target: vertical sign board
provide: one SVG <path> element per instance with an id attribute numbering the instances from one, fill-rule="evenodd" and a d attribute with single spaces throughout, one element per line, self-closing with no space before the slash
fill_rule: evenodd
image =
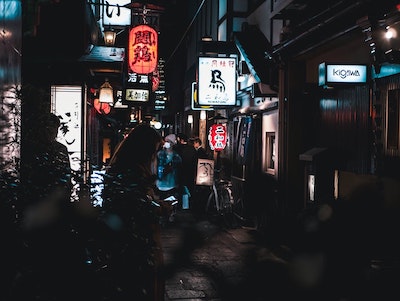
<path id="1" fill-rule="evenodd" d="M 220 151 L 221 151 L 226 148 L 227 138 L 227 132 L 225 124 L 214 124 L 210 127 L 209 132 L 208 139 L 211 150 Z"/>
<path id="2" fill-rule="evenodd" d="M 135 103 L 141 105 L 149 102 L 151 97 L 151 79 L 148 74 L 129 73 L 128 76 L 123 95 L 123 103 L 128 105 L 135 104 Z"/>
<path id="3" fill-rule="evenodd" d="M 150 26 L 143 24 L 131 28 L 129 32 L 127 69 L 128 75 L 128 80 L 125 88 L 125 101 L 130 102 L 149 103 L 152 95 L 153 87 L 157 84 L 153 82 L 153 74 L 157 75 L 158 59 L 158 34 L 156 30 Z"/>
<path id="4" fill-rule="evenodd" d="M 236 58 L 222 57 L 199 57 L 198 64 L 198 89 L 197 93 L 198 101 L 198 105 L 203 106 L 213 106 L 228 107 L 236 105 L 236 92 L 237 88 L 236 71 L 236 67 L 237 63 Z"/>
<path id="5" fill-rule="evenodd" d="M 214 161 L 209 159 L 198 159 L 197 169 L 196 178 L 196 185 L 199 185 L 212 186 L 213 182 L 214 172 Z"/>
<path id="6" fill-rule="evenodd" d="M 240 119 L 238 127 L 238 131 L 237 135 L 238 135 L 237 157 L 238 162 L 241 164 L 246 164 L 249 156 L 250 135 L 251 133 L 252 118 L 249 116 L 245 116 Z"/>
<path id="7" fill-rule="evenodd" d="M 67 146 L 70 156 L 70 161 L 72 170 L 77 171 L 81 171 L 82 153 L 82 141 L 83 143 L 82 134 L 82 86 L 51 86 L 51 111 L 60 117 L 61 125 L 58 133 L 57 140 Z"/>

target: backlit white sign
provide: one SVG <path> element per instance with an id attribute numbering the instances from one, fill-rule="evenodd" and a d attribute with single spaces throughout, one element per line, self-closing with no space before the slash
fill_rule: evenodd
<path id="1" fill-rule="evenodd" d="M 149 90 L 139 89 L 126 89 L 126 95 L 125 99 L 128 101 L 134 101 L 145 102 L 149 101 Z"/>
<path id="2" fill-rule="evenodd" d="M 81 170 L 82 152 L 82 113 L 82 87 L 78 86 L 51 86 L 51 99 L 52 103 L 51 108 L 52 112 L 59 116 L 61 124 L 60 129 L 58 133 L 57 140 L 67 146 L 70 157 L 70 161 L 72 170 L 77 171 Z"/>
<path id="3" fill-rule="evenodd" d="M 198 74 L 198 105 L 203 106 L 232 106 L 236 105 L 236 58 L 216 57 L 199 57 Z"/>
<path id="4" fill-rule="evenodd" d="M 131 24 L 131 10 L 124 6 L 130 3 L 128 0 L 126 3 L 121 3 L 121 0 L 106 0 L 103 6 L 103 26 L 107 28 L 107 26 L 111 25 L 126 26 Z"/>
<path id="5" fill-rule="evenodd" d="M 322 63 L 319 67 L 319 85 L 326 85 L 332 83 L 366 83 L 368 74 L 366 65 L 350 65 L 346 64 L 338 65 Z"/>

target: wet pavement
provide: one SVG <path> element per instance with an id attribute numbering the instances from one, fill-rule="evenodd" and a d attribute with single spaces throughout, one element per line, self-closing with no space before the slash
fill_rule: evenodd
<path id="1" fill-rule="evenodd" d="M 251 228 L 227 229 L 209 221 L 205 218 L 195 218 L 188 209 L 177 212 L 175 222 L 163 228 L 162 235 L 166 269 L 166 294 L 165 301 L 180 300 L 262 300 L 266 297 L 275 294 L 282 294 L 278 291 L 283 289 L 278 282 L 285 282 L 286 261 L 277 256 L 262 244 L 257 236 L 257 232 Z M 261 279 L 261 269 L 265 268 L 267 263 L 269 271 L 274 271 L 273 279 L 269 279 L 265 273 Z"/>
<path id="2" fill-rule="evenodd" d="M 314 251 L 295 251 L 283 244 L 269 243 L 268 237 L 251 228 L 241 227 L 234 229 L 229 229 L 210 221 L 205 217 L 194 216 L 190 210 L 178 210 L 175 221 L 164 226 L 162 230 L 162 239 L 165 261 L 166 290 L 165 301 L 197 301 L 201 300 L 214 301 L 234 301 L 238 300 L 259 301 L 263 300 L 274 301 L 311 300 L 320 301 L 385 300 L 400 300 L 399 276 L 400 265 L 393 262 L 371 262 L 370 266 L 362 271 L 362 275 L 359 279 L 345 269 L 330 274 L 331 267 L 326 264 L 326 254 Z M 352 259 L 344 260 L 334 266 L 352 265 Z"/>

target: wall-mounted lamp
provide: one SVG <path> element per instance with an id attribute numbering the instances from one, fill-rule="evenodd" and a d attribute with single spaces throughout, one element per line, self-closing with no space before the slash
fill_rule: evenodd
<path id="1" fill-rule="evenodd" d="M 200 113 L 200 120 L 206 120 L 207 116 L 207 115 L 205 110 L 201 110 Z"/>
<path id="2" fill-rule="evenodd" d="M 104 41 L 106 46 L 114 46 L 116 37 L 116 32 L 111 28 L 107 28 L 109 29 L 105 29 L 103 33 L 104 33 Z"/>
<path id="3" fill-rule="evenodd" d="M 210 36 L 203 36 L 201 39 L 201 41 L 205 42 L 209 42 L 213 41 L 213 38 Z"/>
<path id="4" fill-rule="evenodd" d="M 114 101 L 113 96 L 113 89 L 107 79 L 101 86 L 99 90 L 99 102 L 102 103 L 108 103 L 113 104 Z"/>

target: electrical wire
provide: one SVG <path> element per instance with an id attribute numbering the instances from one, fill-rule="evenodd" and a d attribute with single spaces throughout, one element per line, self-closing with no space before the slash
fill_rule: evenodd
<path id="1" fill-rule="evenodd" d="M 203 0 L 200 4 L 196 12 L 187 28 L 182 37 L 175 48 L 174 49 L 170 56 L 166 61 L 165 65 L 167 66 L 179 48 L 181 44 L 187 35 L 193 24 L 195 20 L 199 14 L 206 0 Z"/>

